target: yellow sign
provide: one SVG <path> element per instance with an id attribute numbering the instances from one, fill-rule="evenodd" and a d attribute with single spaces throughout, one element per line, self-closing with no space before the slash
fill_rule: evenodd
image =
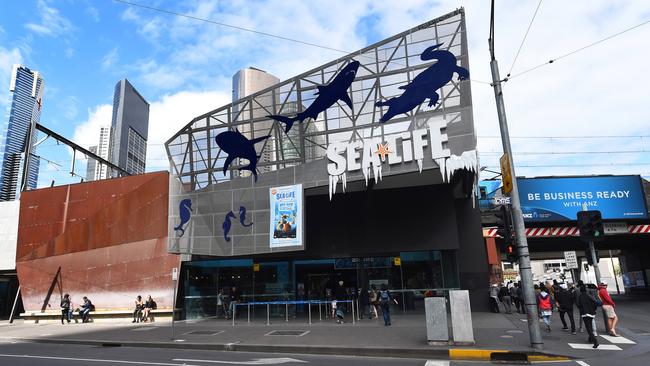
<path id="1" fill-rule="evenodd" d="M 502 191 L 504 194 L 511 193 L 513 185 L 512 184 L 512 178 L 509 159 L 508 154 L 504 153 L 500 159 L 500 163 L 502 176 Z"/>
<path id="2" fill-rule="evenodd" d="M 397 266 L 401 266 L 401 258 L 399 257 L 394 257 L 394 265 Z"/>
<path id="3" fill-rule="evenodd" d="M 260 267 L 259 263 L 255 263 L 254 265 L 253 263 L 253 268 L 254 272 L 258 272 L 260 271 Z"/>

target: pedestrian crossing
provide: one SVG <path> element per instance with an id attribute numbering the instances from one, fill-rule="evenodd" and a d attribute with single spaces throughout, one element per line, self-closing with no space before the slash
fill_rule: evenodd
<path id="1" fill-rule="evenodd" d="M 615 337 L 606 335 L 599 335 L 599 337 L 613 344 L 600 344 L 598 348 L 594 349 L 593 344 L 589 343 L 568 343 L 569 346 L 575 349 L 583 349 L 587 350 L 590 349 L 592 350 L 619 351 L 623 349 L 616 345 L 619 344 L 635 344 L 637 343 L 622 336 Z"/>

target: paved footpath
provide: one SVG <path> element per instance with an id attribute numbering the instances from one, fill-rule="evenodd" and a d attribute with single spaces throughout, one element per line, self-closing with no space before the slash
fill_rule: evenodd
<path id="1" fill-rule="evenodd" d="M 308 324 L 306 320 L 292 319 L 288 322 L 283 319 L 271 319 L 271 325 L 266 325 L 266 319 L 248 323 L 244 317 L 233 326 L 229 321 L 212 319 L 175 322 L 173 338 L 170 323 L 134 324 L 130 323 L 48 324 L 0 323 L 0 342 L 24 341 L 100 345 L 118 345 L 140 347 L 153 347 L 254 352 L 267 352 L 299 354 L 326 354 L 416 358 L 423 359 L 441 358 L 486 360 L 493 350 L 499 350 L 531 354 L 526 317 L 519 314 L 498 314 L 477 312 L 472 314 L 476 343 L 474 347 L 432 346 L 427 344 L 423 314 L 393 314 L 393 326 L 385 327 L 380 319 L 364 320 L 339 325 L 328 319 Z M 588 346 L 586 333 L 574 335 L 561 330 L 561 323 L 557 314 L 553 315 L 552 333 L 543 333 L 544 353 L 580 359 L 589 359 L 595 357 L 617 357 L 621 355 L 638 353 L 650 346 L 650 299 L 624 299 L 615 297 L 620 318 L 619 333 L 623 336 L 618 338 L 599 336 L 602 346 L 595 350 Z M 599 315 L 596 322 L 600 333 L 605 333 L 602 319 Z"/>

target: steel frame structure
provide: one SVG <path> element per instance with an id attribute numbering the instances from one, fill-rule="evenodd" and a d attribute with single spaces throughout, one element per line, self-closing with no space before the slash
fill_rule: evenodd
<path id="1" fill-rule="evenodd" d="M 259 170 L 266 169 L 274 170 L 307 162 L 324 157 L 328 144 L 333 142 L 362 140 L 422 128 L 430 119 L 444 119 L 451 123 L 462 121 L 470 123 L 471 130 L 463 137 L 473 139 L 470 144 L 476 145 L 471 110 L 471 92 L 469 80 L 460 81 L 454 80 L 439 90 L 440 98 L 436 106 L 428 107 L 427 101 L 407 114 L 397 116 L 385 123 L 378 122 L 387 107 L 375 107 L 375 102 L 398 96 L 403 92 L 398 87 L 406 84 L 435 61 L 421 61 L 420 55 L 424 49 L 435 44 L 443 43 L 442 48 L 452 52 L 463 67 L 469 69 L 464 9 L 461 8 L 319 67 L 195 118 L 168 140 L 165 144 L 172 172 L 177 175 L 186 190 L 195 190 L 239 176 L 237 169 L 247 163 L 235 160 L 224 174 L 221 167 L 227 156 L 215 143 L 214 137 L 222 131 L 237 129 L 250 139 L 267 135 L 272 136 L 257 147 L 259 154 L 263 155 L 257 165 Z M 309 119 L 295 125 L 289 133 L 284 133 L 284 125 L 269 119 L 267 115 L 294 115 L 308 107 L 315 98 L 316 87 L 330 82 L 352 58 L 361 64 L 349 92 L 354 106 L 352 111 L 341 101 L 320 114 L 317 120 Z"/>

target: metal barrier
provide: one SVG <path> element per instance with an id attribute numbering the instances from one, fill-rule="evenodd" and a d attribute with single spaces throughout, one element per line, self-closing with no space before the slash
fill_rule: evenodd
<path id="1" fill-rule="evenodd" d="M 322 321 L 323 317 L 322 306 L 324 303 L 326 310 L 326 317 L 329 317 L 332 301 L 320 300 L 294 300 L 290 301 L 272 301 L 258 302 L 236 303 L 234 309 L 234 314 L 231 314 L 232 321 L 232 325 L 235 326 L 235 319 L 237 312 L 237 307 L 247 306 L 247 323 L 251 323 L 251 306 L 266 305 L 266 311 L 267 325 L 270 325 L 270 305 L 285 305 L 285 321 L 289 322 L 289 305 L 307 305 L 308 309 L 308 314 L 309 324 L 312 324 L 312 305 L 318 305 L 319 317 L 319 321 Z M 351 303 L 351 313 L 352 323 L 356 324 L 355 312 L 359 315 L 359 305 L 358 300 L 344 300 L 338 301 L 335 302 L 338 304 Z M 333 318 L 336 315 L 332 314 Z"/>

